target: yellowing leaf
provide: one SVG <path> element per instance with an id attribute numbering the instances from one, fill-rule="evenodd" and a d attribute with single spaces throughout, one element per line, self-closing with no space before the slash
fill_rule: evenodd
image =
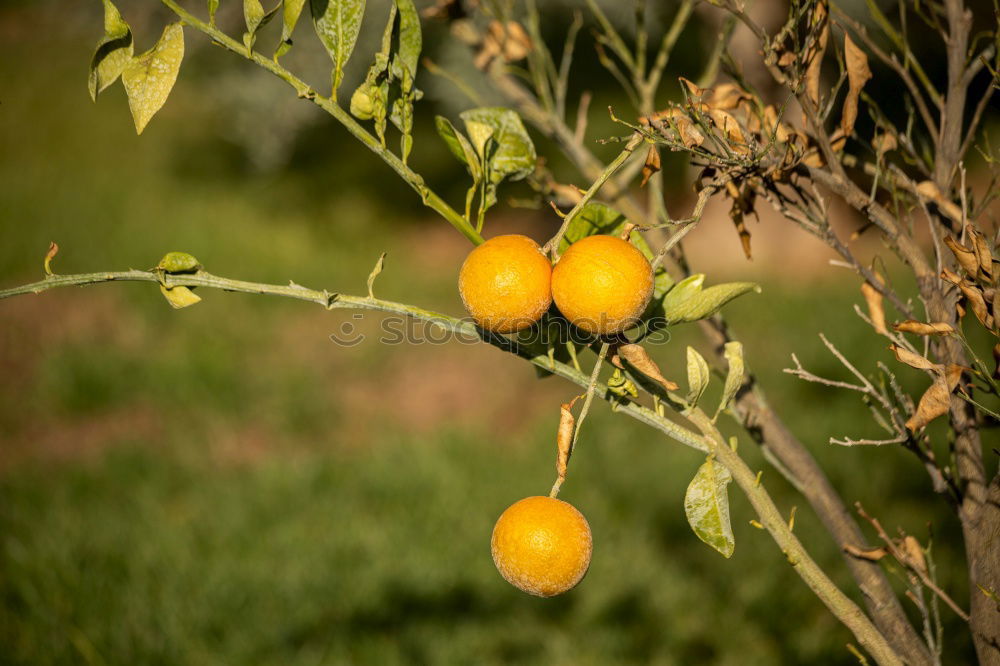
<path id="1" fill-rule="evenodd" d="M 852 133 L 857 116 L 859 95 L 866 82 L 872 78 L 872 74 L 868 65 L 867 55 L 853 43 L 846 31 L 844 35 L 845 61 L 847 70 L 849 87 L 845 99 L 841 117 L 840 128 L 845 138 Z"/>
<path id="2" fill-rule="evenodd" d="M 175 82 L 184 55 L 184 42 L 182 25 L 178 22 L 168 25 L 164 30 L 157 44 L 150 50 L 132 60 L 122 73 L 122 79 L 128 98 L 137 133 L 141 134 L 151 118 L 162 108 Z"/>
<path id="3" fill-rule="evenodd" d="M 693 348 L 689 346 L 687 349 L 687 371 L 689 390 L 686 400 L 692 407 L 696 406 L 708 385 L 710 378 L 710 373 L 707 363 L 701 354 Z"/>
<path id="4" fill-rule="evenodd" d="M 726 342 L 724 349 L 724 355 L 729 365 L 729 369 L 725 383 L 722 397 L 714 418 L 728 407 L 742 385 L 745 375 L 745 368 L 742 343 L 736 341 Z"/>
<path id="5" fill-rule="evenodd" d="M 728 498 L 726 486 L 731 480 L 731 474 L 710 456 L 701 466 L 687 488 L 684 503 L 687 520 L 697 536 L 728 559 L 734 553 L 735 543 L 731 525 Z"/>
<path id="6" fill-rule="evenodd" d="M 178 309 L 184 308 L 195 304 L 201 301 L 201 298 L 194 293 L 191 289 L 185 286 L 177 286 L 170 288 L 160 285 L 161 292 L 173 308 Z"/>
<path id="7" fill-rule="evenodd" d="M 90 63 L 88 86 L 91 97 L 95 102 L 99 93 L 116 81 L 133 57 L 133 37 L 129 26 L 124 20 L 118 10 L 110 0 L 104 0 L 104 36 L 98 43 Z"/>

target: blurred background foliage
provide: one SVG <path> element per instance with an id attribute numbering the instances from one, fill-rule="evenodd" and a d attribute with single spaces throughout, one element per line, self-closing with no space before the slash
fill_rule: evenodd
<path id="1" fill-rule="evenodd" d="M 562 496 L 586 513 L 595 535 L 594 565 L 579 588 L 559 599 L 541 600 L 518 593 L 495 573 L 487 545 L 493 522 L 505 506 L 524 496 L 546 493 L 553 478 L 558 405 L 576 391 L 484 345 L 378 344 L 379 320 L 242 294 L 204 293 L 200 306 L 173 312 L 150 285 L 125 284 L 18 297 L 0 307 L 0 662 L 32 664 L 380 664 L 413 663 L 500 664 L 850 664 L 849 635 L 806 589 L 765 534 L 747 524 L 754 514 L 738 493 L 732 494 L 737 553 L 726 562 L 691 534 L 683 515 L 683 492 L 701 457 L 598 405 L 586 426 Z M 0 285 L 36 280 L 48 242 L 61 244 L 53 269 L 63 273 L 150 267 L 168 250 L 188 250 L 219 275 L 363 294 L 366 275 L 382 250 L 389 254 L 375 291 L 384 297 L 460 314 L 454 276 L 469 246 L 455 231 L 430 216 L 410 190 L 319 110 L 295 97 L 282 83 L 188 31 L 186 59 L 172 97 L 141 138 L 135 135 L 120 85 L 91 104 L 86 91 L 86 66 L 101 29 L 100 4 L 25 0 L 0 3 Z M 715 281 L 734 277 L 759 281 L 765 289 L 727 308 L 774 405 L 823 464 L 848 503 L 858 499 L 887 525 L 933 540 L 940 583 L 964 604 L 968 600 L 958 533 L 944 502 L 932 496 L 916 459 L 890 447 L 859 451 L 829 446 L 828 436 L 877 434 L 856 396 L 801 382 L 781 372 L 793 351 L 816 374 L 838 377 L 844 373 L 814 335 L 822 330 L 865 369 L 891 356 L 851 312 L 858 286 L 795 229 L 771 216 L 754 226 L 756 261 L 745 262 L 723 209 L 692 235 L 692 253 Z M 467 177 L 432 131 L 433 112 L 451 116 L 472 105 L 448 83 L 423 73 L 412 164 L 453 203 L 461 201 Z M 741 449 L 784 509 L 799 505 L 796 532 L 843 587 L 851 587 L 837 550 L 803 502 L 744 438 Z M 628 106 L 609 84 L 585 35 L 578 50 L 574 80 L 595 92 L 588 142 L 614 133 L 603 108 Z M 543 240 L 557 227 L 553 213 L 500 206 L 487 220 L 487 235 L 517 230 Z M 666 81 L 699 71 L 715 31 L 699 14 L 674 53 Z M 318 85 L 328 80 L 328 62 L 304 19 L 285 65 Z M 155 3 L 122 0 L 118 5 L 135 32 L 137 52 L 149 47 L 170 15 Z M 471 65 L 440 24 L 425 25 L 428 56 L 457 72 Z M 654 352 L 670 377 L 682 379 L 684 347 L 701 343 L 694 329 L 680 327 Z M 373 2 L 344 90 L 360 80 L 380 29 L 383 2 Z M 669 208 L 679 216 L 691 202 L 690 177 L 681 160 L 666 159 Z M 546 37 L 560 45 L 572 3 L 546 2 Z M 972 659 L 954 617 L 944 611 L 947 648 Z M 369 337 L 356 347 L 337 346 L 328 338 L 348 324 Z M 535 139 L 557 175 L 581 185 L 543 138 Z M 219 23 L 238 35 L 239 3 L 223 0 Z M 501 201 L 532 194 L 523 184 L 501 189 Z M 626 3 L 606 3 L 614 18 L 629 25 Z M 915 372 L 899 376 L 916 393 L 923 385 Z M 257 43 L 276 43 L 278 26 L 271 25 Z"/>

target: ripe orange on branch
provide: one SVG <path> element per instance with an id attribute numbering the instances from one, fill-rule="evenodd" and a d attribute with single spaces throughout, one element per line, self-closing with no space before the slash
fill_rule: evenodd
<path id="1" fill-rule="evenodd" d="M 495 565 L 505 579 L 520 590 L 536 596 L 549 597 L 564 593 L 580 582 L 588 570 L 592 553 L 592 534 L 588 523 L 583 515 L 569 503 L 551 497 L 535 496 L 520 500 L 506 509 L 497 521 L 492 534 L 491 547 Z"/>
<path id="2" fill-rule="evenodd" d="M 646 307 L 653 293 L 653 270 L 645 256 L 629 242 L 613 236 L 593 235 L 578 240 L 567 249 L 554 268 L 552 278 L 552 296 L 559 310 L 573 324 L 586 332 L 607 335 L 621 332 L 636 324 Z"/>
<path id="3" fill-rule="evenodd" d="M 542 316 L 551 304 L 551 264 L 536 242 L 524 235 L 503 235 L 492 238 L 476 248 L 468 255 L 460 270 L 459 290 L 466 309 L 481 328 L 498 333 L 510 333 L 528 328 Z"/>

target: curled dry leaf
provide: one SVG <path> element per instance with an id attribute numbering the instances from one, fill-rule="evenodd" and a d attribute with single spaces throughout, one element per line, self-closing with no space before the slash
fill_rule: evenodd
<path id="1" fill-rule="evenodd" d="M 988 329 L 993 329 L 995 323 L 994 318 L 989 312 L 983 290 L 981 288 L 967 280 L 962 280 L 958 285 L 975 315 L 982 325 Z"/>
<path id="2" fill-rule="evenodd" d="M 916 185 L 916 191 L 918 195 L 933 202 L 943 213 L 955 221 L 961 222 L 962 218 L 961 209 L 952 201 L 943 195 L 935 183 L 929 180 L 925 180 Z"/>
<path id="3" fill-rule="evenodd" d="M 927 565 L 924 551 L 916 538 L 910 535 L 906 535 L 900 542 L 898 548 L 901 554 L 906 561 L 902 563 L 920 573 L 927 573 Z"/>
<path id="4" fill-rule="evenodd" d="M 976 259 L 980 277 L 985 279 L 990 282 L 993 282 L 993 262 L 992 253 L 988 242 L 983 234 L 971 224 L 967 222 L 966 231 L 972 245 L 972 250 Z"/>
<path id="5" fill-rule="evenodd" d="M 944 237 L 944 242 L 955 257 L 960 266 L 973 278 L 977 275 L 979 268 L 979 262 L 976 252 L 966 247 L 960 243 L 950 235 Z"/>
<path id="6" fill-rule="evenodd" d="M 884 546 L 872 549 L 862 549 L 850 544 L 845 544 L 842 549 L 850 555 L 856 558 L 876 562 L 878 562 L 888 554 L 887 550 Z"/>
<path id="7" fill-rule="evenodd" d="M 44 270 L 47 275 L 52 275 L 51 266 L 51 260 L 55 257 L 59 250 L 59 246 L 54 242 L 50 242 L 50 245 L 44 259 Z"/>
<path id="8" fill-rule="evenodd" d="M 820 99 L 819 94 L 820 78 L 823 56 L 825 52 L 829 36 L 829 24 L 826 0 L 822 0 L 815 5 L 811 18 L 812 28 L 816 37 L 814 42 L 807 52 L 805 60 L 808 64 L 805 75 L 805 87 L 808 98 L 818 107 Z"/>
<path id="9" fill-rule="evenodd" d="M 941 372 L 920 399 L 915 414 L 906 422 L 906 426 L 912 433 L 925 426 L 934 419 L 947 413 L 949 409 L 951 393 L 957 385 L 963 370 L 961 366 L 951 364 L 945 372 Z"/>
<path id="10" fill-rule="evenodd" d="M 777 65 L 783 69 L 788 67 L 795 63 L 796 59 L 796 53 L 789 51 L 785 51 L 777 60 Z"/>
<path id="11" fill-rule="evenodd" d="M 946 335 L 954 332 L 954 328 L 951 325 L 944 322 L 934 322 L 926 323 L 913 320 L 907 320 L 893 325 L 893 329 L 899 332 L 912 333 L 919 335 Z"/>
<path id="12" fill-rule="evenodd" d="M 505 23 L 494 20 L 490 24 L 481 44 L 480 49 L 474 60 L 474 65 L 480 69 L 486 69 L 493 60 L 498 56 L 508 63 L 519 61 L 527 56 L 533 48 L 532 41 L 522 26 L 517 21 L 509 21 Z"/>
<path id="13" fill-rule="evenodd" d="M 867 303 L 869 315 L 874 329 L 878 333 L 882 335 L 887 335 L 888 331 L 886 327 L 882 294 L 867 281 L 861 284 L 861 291 Z"/>
<path id="14" fill-rule="evenodd" d="M 641 187 L 645 186 L 652 175 L 660 171 L 661 163 L 659 151 L 655 145 L 651 145 L 648 150 L 645 162 L 642 171 L 642 176 Z"/>
<path id="15" fill-rule="evenodd" d="M 937 370 L 942 367 L 922 356 L 908 350 L 895 344 L 890 344 L 889 349 L 893 351 L 897 360 L 916 369 L 927 370 Z"/>
<path id="16" fill-rule="evenodd" d="M 735 109 L 742 100 L 747 100 L 751 99 L 750 95 L 736 84 L 730 83 L 724 83 L 711 90 L 708 103 L 711 107 L 722 110 L 728 110 Z"/>
<path id="17" fill-rule="evenodd" d="M 868 64 L 867 56 L 851 39 L 845 31 L 844 42 L 845 62 L 848 75 L 848 90 L 843 107 L 840 125 L 840 129 L 846 139 L 853 131 L 858 112 L 858 101 L 860 93 L 865 84 L 873 77 Z"/>
<path id="18" fill-rule="evenodd" d="M 679 77 L 679 81 L 686 87 L 688 91 L 691 96 L 699 99 L 703 97 L 705 93 L 705 90 L 699 87 L 694 83 L 687 79 L 683 77 Z"/>
<path id="19" fill-rule="evenodd" d="M 563 480 L 565 479 L 568 467 L 568 463 L 572 450 L 573 437 L 575 429 L 575 418 L 571 411 L 573 405 L 576 399 L 568 403 L 562 404 L 560 410 L 560 418 L 557 433 L 557 459 L 556 466 L 558 479 Z"/>
<path id="20" fill-rule="evenodd" d="M 894 134 L 888 132 L 884 132 L 876 135 L 873 139 L 873 147 L 875 148 L 877 156 L 881 158 L 887 153 L 897 148 L 898 146 L 897 141 Z"/>
<path id="21" fill-rule="evenodd" d="M 673 391 L 679 389 L 679 385 L 663 377 L 658 366 L 650 357 L 645 349 L 641 346 L 637 344 L 626 344 L 618 347 L 617 356 L 626 361 L 632 366 L 661 385 L 668 391 Z"/>

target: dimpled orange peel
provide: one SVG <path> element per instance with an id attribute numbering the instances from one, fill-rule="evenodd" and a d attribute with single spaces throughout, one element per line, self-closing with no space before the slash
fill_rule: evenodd
<path id="1" fill-rule="evenodd" d="M 576 508 L 564 501 L 549 497 L 535 496 L 520 500 L 506 509 L 497 521 L 492 534 L 491 547 L 494 562 L 501 575 L 510 583 L 526 593 L 542 597 L 551 597 L 568 591 L 580 582 L 588 570 L 592 553 L 592 534 L 587 520 Z"/>
<path id="2" fill-rule="evenodd" d="M 646 307 L 653 293 L 653 269 L 644 255 L 630 243 L 617 237 L 604 235 L 593 235 L 578 240 L 565 251 L 554 268 L 552 278 L 552 290 L 553 298 L 560 312 L 573 324 L 586 332 L 607 335 L 621 332 L 636 324 Z"/>
<path id="3" fill-rule="evenodd" d="M 511 333 L 525 329 L 534 324 L 551 305 L 551 264 L 536 242 L 524 235 L 501 235 L 489 240 L 472 250 L 461 267 L 459 278 L 459 290 L 466 309 L 480 327 L 496 333 Z"/>

